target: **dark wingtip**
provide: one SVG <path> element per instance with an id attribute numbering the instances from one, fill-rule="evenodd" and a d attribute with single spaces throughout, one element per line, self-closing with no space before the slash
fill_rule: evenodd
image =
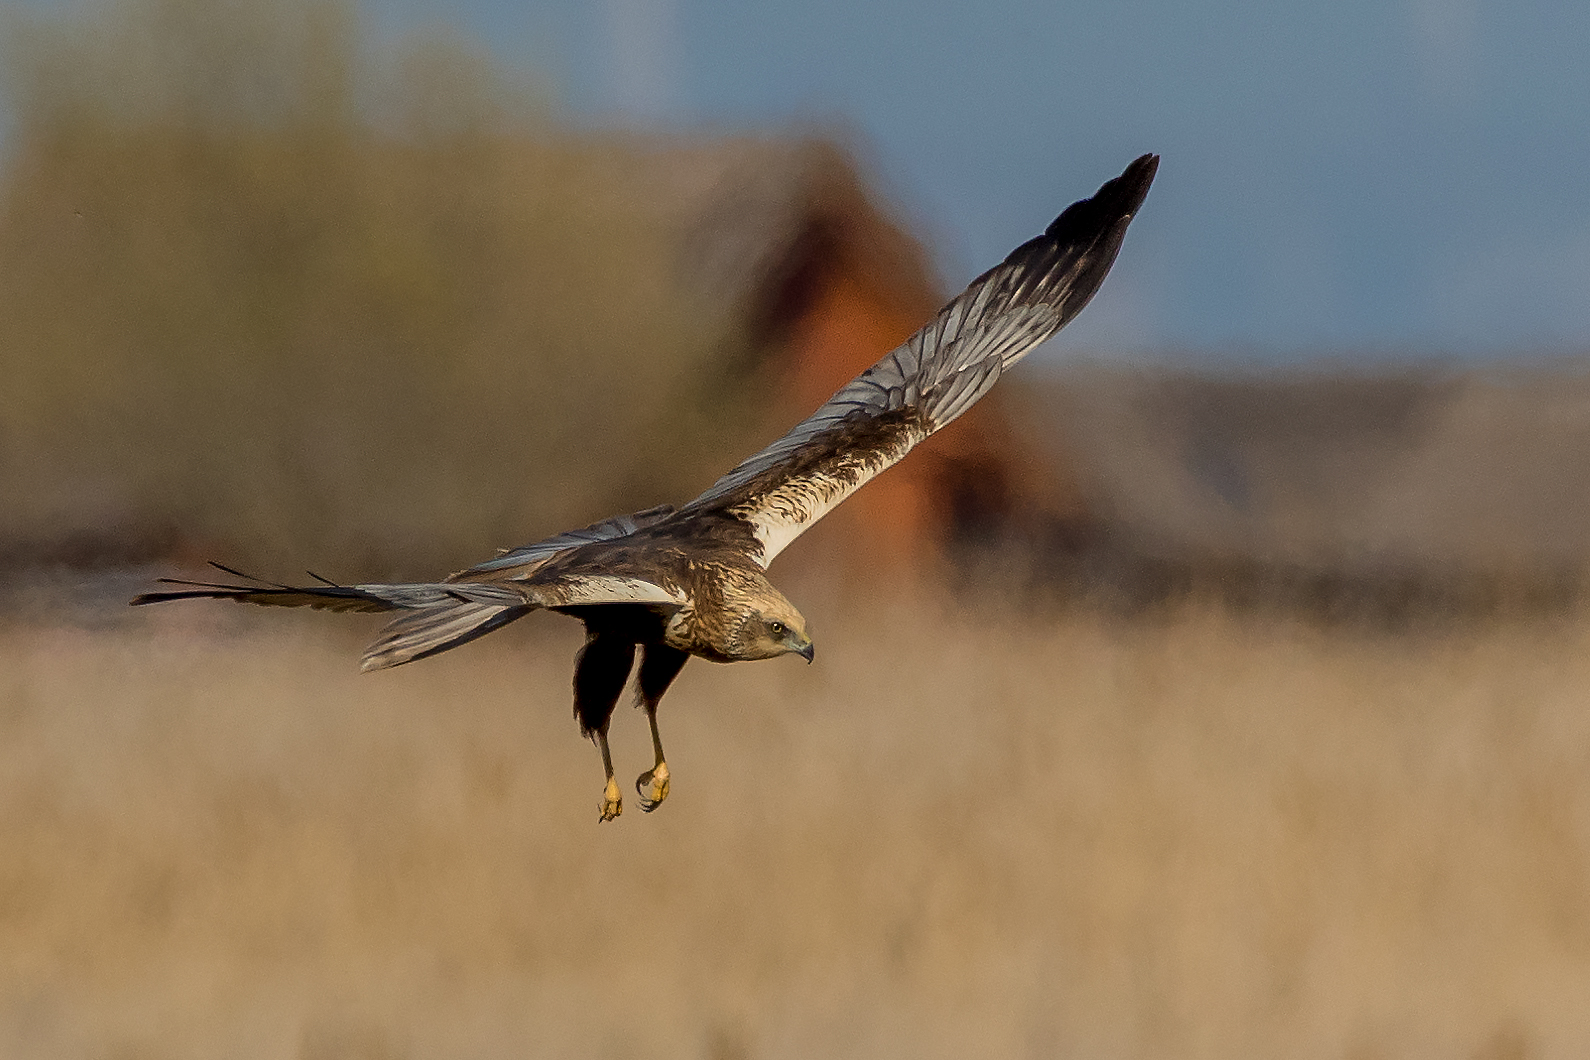
<path id="1" fill-rule="evenodd" d="M 129 606 L 138 606 L 168 601 L 181 598 L 188 594 L 183 591 L 158 591 L 140 594 L 129 601 Z M 158 582 L 163 584 L 182 585 L 192 585 L 190 583 L 168 578 L 159 578 Z"/>
<path id="2" fill-rule="evenodd" d="M 207 560 L 207 565 L 230 575 L 252 581 L 260 581 L 260 579 L 213 560 Z"/>
<path id="3" fill-rule="evenodd" d="M 1112 185 L 1117 185 L 1131 213 L 1135 213 L 1144 200 L 1156 176 L 1160 161 L 1160 156 L 1152 153 L 1146 153 L 1133 161 L 1120 176 L 1109 182 L 1100 189 L 1100 195 Z"/>
<path id="4" fill-rule="evenodd" d="M 1133 216 L 1141 206 L 1156 175 L 1160 159 L 1158 155 L 1150 153 L 1136 158 L 1119 176 L 1108 181 L 1091 198 L 1075 202 L 1058 216 L 1046 230 L 1045 235 L 1067 243 L 1088 232 L 1102 229 Z"/>
<path id="5" fill-rule="evenodd" d="M 219 590 L 189 589 L 187 590 L 153 592 L 141 594 L 129 601 L 129 606 L 138 606 L 179 600 L 201 598 L 218 598 L 222 595 Z M 173 584 L 190 584 L 167 579 L 159 580 Z"/>

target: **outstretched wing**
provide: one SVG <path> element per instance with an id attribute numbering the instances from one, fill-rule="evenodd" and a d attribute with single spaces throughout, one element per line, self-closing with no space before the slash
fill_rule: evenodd
<path id="1" fill-rule="evenodd" d="M 219 564 L 211 565 L 244 583 L 215 583 L 160 579 L 181 588 L 142 594 L 130 602 L 139 605 L 186 599 L 211 598 L 273 606 L 302 606 L 335 611 L 400 612 L 364 653 L 362 670 L 381 669 L 433 655 L 477 638 L 538 609 L 620 603 L 672 609 L 683 605 L 681 595 L 640 578 L 600 573 L 569 573 L 545 576 L 532 580 L 342 585 L 314 576 L 320 585 L 294 586 L 265 582 Z M 554 554 L 587 542 L 577 541 L 554 550 Z"/>
<path id="2" fill-rule="evenodd" d="M 1070 321 L 1094 295 L 1115 260 L 1127 227 L 1145 197 L 1157 169 L 1158 156 L 1144 154 L 1090 198 L 1071 205 L 1038 237 L 1017 248 L 999 265 L 982 275 L 912 338 L 855 379 L 790 432 L 735 468 L 679 512 L 679 516 L 720 510 L 750 523 L 761 546 L 760 564 L 765 568 L 793 539 L 881 471 L 899 461 L 915 445 L 965 412 L 993 386 L 1003 372 Z"/>
<path id="3" fill-rule="evenodd" d="M 201 582 L 161 577 L 160 582 L 180 588 L 142 594 L 130 601 L 133 606 L 187 599 L 212 598 L 270 606 L 305 607 L 322 610 L 356 612 L 381 612 L 397 610 L 418 610 L 459 602 L 523 605 L 531 602 L 521 588 L 476 584 L 455 586 L 444 583 L 411 583 L 342 585 L 309 573 L 320 584 L 295 586 L 265 581 L 213 561 L 210 565 L 244 583 Z"/>
<path id="4" fill-rule="evenodd" d="M 617 539 L 664 520 L 675 512 L 671 505 L 660 505 L 636 513 L 614 516 L 584 528 L 568 531 L 538 542 L 502 552 L 499 556 L 451 576 L 449 581 L 473 581 L 477 579 L 524 579 L 542 568 L 555 556 L 581 546 Z"/>

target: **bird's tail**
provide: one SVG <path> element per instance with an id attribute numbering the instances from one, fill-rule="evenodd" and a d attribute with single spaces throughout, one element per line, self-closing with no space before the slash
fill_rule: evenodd
<path id="1" fill-rule="evenodd" d="M 195 582 L 161 578 L 162 582 L 183 588 L 142 594 L 130 602 L 137 605 L 188 599 L 223 599 L 269 606 L 300 606 L 333 611 L 376 612 L 404 612 L 388 624 L 363 657 L 360 668 L 365 671 L 386 668 L 437 654 L 490 632 L 537 609 L 541 605 L 519 587 L 473 583 L 413 583 L 342 585 L 309 573 L 320 584 L 296 586 L 267 582 L 213 562 L 214 567 L 249 584 Z"/>
<path id="2" fill-rule="evenodd" d="M 443 606 L 432 606 L 410 611 L 390 621 L 376 641 L 367 648 L 361 660 L 361 671 L 366 672 L 395 666 L 437 654 L 476 639 L 526 615 L 538 607 L 534 604 L 497 604 L 462 600 Z"/>

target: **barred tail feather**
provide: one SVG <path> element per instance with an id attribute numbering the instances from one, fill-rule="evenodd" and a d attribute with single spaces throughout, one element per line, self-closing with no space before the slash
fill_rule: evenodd
<path id="1" fill-rule="evenodd" d="M 535 605 L 508 605 L 456 600 L 448 604 L 409 611 L 389 623 L 380 636 L 366 651 L 361 662 L 361 672 L 367 672 L 388 668 L 431 656 L 461 645 L 495 630 L 537 609 Z"/>

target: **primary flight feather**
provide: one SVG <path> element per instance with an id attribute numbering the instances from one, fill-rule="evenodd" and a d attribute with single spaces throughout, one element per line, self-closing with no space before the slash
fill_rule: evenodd
<path id="1" fill-rule="evenodd" d="M 691 655 L 723 663 L 792 654 L 815 658 L 802 615 L 764 576 L 771 560 L 818 519 L 980 399 L 1010 367 L 1072 319 L 1100 287 L 1154 178 L 1159 157 L 1144 154 L 1090 198 L 1071 205 L 1049 227 L 981 276 L 908 341 L 869 368 L 788 433 L 726 474 L 682 509 L 663 506 L 606 520 L 510 551 L 435 583 L 343 585 L 290 586 L 264 582 L 216 564 L 239 582 L 163 581 L 183 587 L 140 595 L 133 605 L 201 597 L 332 610 L 399 612 L 363 656 L 366 671 L 394 666 L 451 649 L 541 608 L 579 617 L 588 631 L 575 666 L 575 716 L 601 752 L 607 782 L 599 809 L 602 821 L 616 817 L 623 807 L 606 739 L 611 716 L 639 653 L 638 694 L 650 722 L 656 764 L 636 781 L 644 810 L 653 810 L 669 793 L 669 776 L 656 723 L 656 704 Z"/>

